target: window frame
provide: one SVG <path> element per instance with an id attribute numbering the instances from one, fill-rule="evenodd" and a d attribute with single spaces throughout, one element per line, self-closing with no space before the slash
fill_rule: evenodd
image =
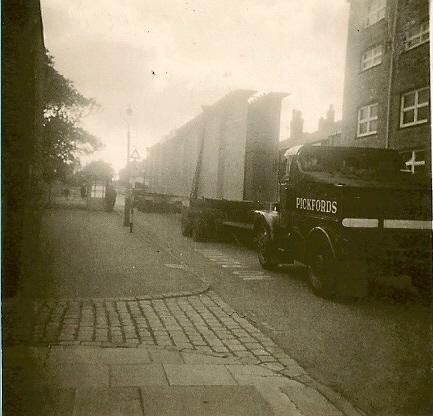
<path id="1" fill-rule="evenodd" d="M 360 66 L 360 71 L 363 72 L 382 64 L 383 62 L 383 57 L 384 49 L 382 44 L 377 44 L 375 45 L 370 47 L 364 50 L 361 55 Z M 380 48 L 380 55 L 374 55 L 370 58 L 365 60 L 363 60 L 364 55 L 373 50 Z M 364 68 L 363 67 L 363 62 L 374 61 L 374 59 L 378 56 L 380 56 L 380 62 L 371 65 Z"/>
<path id="2" fill-rule="evenodd" d="M 428 122 L 429 118 L 428 116 L 429 112 L 427 112 L 427 119 L 418 120 L 418 108 L 430 107 L 430 94 L 428 94 L 428 100 L 424 103 L 419 104 L 418 102 L 419 92 L 426 90 L 430 90 L 429 86 L 428 86 L 414 90 L 409 91 L 401 95 L 400 106 L 400 128 L 404 128 L 417 125 L 423 124 Z M 414 105 L 406 107 L 403 107 L 405 97 L 415 92 Z M 404 115 L 406 112 L 414 110 L 414 122 L 404 123 Z"/>
<path id="3" fill-rule="evenodd" d="M 366 6 L 366 15 L 363 24 L 364 28 L 367 28 L 371 26 L 380 21 L 386 17 L 387 0 L 369 0 Z M 374 15 L 374 20 L 370 18 Z M 378 5 L 373 8 L 372 5 Z M 378 19 L 377 17 L 380 13 L 380 17 Z M 383 17 L 382 15 L 383 10 Z"/>
<path id="4" fill-rule="evenodd" d="M 376 135 L 378 131 L 377 129 L 378 127 L 378 117 L 379 103 L 377 102 L 373 102 L 373 103 L 365 105 L 359 108 L 358 107 L 357 124 L 357 137 L 359 138 L 374 135 Z M 367 132 L 363 133 L 360 133 L 360 129 L 361 123 L 367 123 Z M 360 117 L 361 117 L 361 113 L 363 109 L 367 109 L 368 110 L 368 114 L 367 118 L 361 120 Z M 376 129 L 375 131 L 368 129 L 370 128 L 370 124 L 373 120 L 377 122 Z M 373 107 L 376 106 L 377 108 L 376 116 L 372 117 L 371 116 L 371 108 Z"/>
<path id="5" fill-rule="evenodd" d="M 416 167 L 419 166 L 426 166 L 426 159 L 424 156 L 424 160 L 417 160 L 415 155 L 419 152 L 424 152 L 425 154 L 425 149 L 415 149 L 411 150 L 401 151 L 402 156 L 405 153 L 411 153 L 411 157 L 405 162 L 404 162 L 407 169 L 404 169 L 401 171 L 406 172 L 410 172 L 411 174 L 415 174 L 416 172 Z"/>
<path id="6" fill-rule="evenodd" d="M 98 198 L 100 199 L 105 198 L 106 192 L 106 186 L 104 183 L 97 181 L 93 181 L 95 182 L 92 182 L 90 190 L 90 197 L 93 198 Z"/>
<path id="7" fill-rule="evenodd" d="M 405 32 L 404 48 L 406 52 L 407 51 L 411 50 L 428 42 L 429 42 L 429 20 L 424 20 L 426 21 L 421 22 L 416 25 L 414 25 Z M 407 46 L 408 42 L 413 40 L 417 38 L 419 38 L 419 43 L 417 43 L 409 47 Z M 419 29 L 418 30 L 416 34 L 409 37 L 410 30 L 411 31 L 415 29 Z M 424 40 L 422 40 L 422 37 L 427 34 L 427 38 Z M 427 25 L 427 29 L 422 29 L 423 25 Z"/>

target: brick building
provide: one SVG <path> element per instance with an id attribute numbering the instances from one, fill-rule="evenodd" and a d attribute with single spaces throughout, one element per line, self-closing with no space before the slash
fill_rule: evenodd
<path id="1" fill-rule="evenodd" d="M 31 256 L 36 255 L 34 245 L 38 234 L 40 186 L 42 181 L 41 160 L 41 135 L 43 116 L 43 88 L 45 51 L 40 4 L 39 0 L 3 0 L 1 6 L 2 37 L 1 41 L 2 71 L 1 77 L 2 117 L 2 241 L 2 297 L 13 296 L 17 290 L 18 281 L 24 270 L 25 260 L 30 263 Z"/>
<path id="2" fill-rule="evenodd" d="M 429 43 L 429 0 L 350 0 L 350 11 L 343 106 L 343 122 L 341 138 L 334 144 L 368 147 L 380 147 L 397 149 L 401 152 L 406 162 L 406 168 L 414 173 L 431 172 L 430 98 Z"/>

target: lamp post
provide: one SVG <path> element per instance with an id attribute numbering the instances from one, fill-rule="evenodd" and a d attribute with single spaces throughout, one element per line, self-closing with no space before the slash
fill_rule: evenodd
<path id="1" fill-rule="evenodd" d="M 126 117 L 127 129 L 127 153 L 126 164 L 127 168 L 128 168 L 130 160 L 130 124 L 129 120 L 132 115 L 132 110 L 130 106 L 127 107 L 126 112 L 127 119 Z"/>
<path id="2" fill-rule="evenodd" d="M 130 120 L 129 120 L 132 115 L 132 110 L 130 106 L 126 109 L 126 113 L 127 135 L 127 144 L 126 167 L 126 174 L 128 183 L 127 187 L 127 191 L 125 200 L 124 211 L 124 217 L 123 226 L 130 226 L 130 220 L 131 209 L 134 209 L 130 205 L 132 202 L 131 197 L 132 195 L 130 181 L 130 171 L 129 173 L 130 165 Z"/>

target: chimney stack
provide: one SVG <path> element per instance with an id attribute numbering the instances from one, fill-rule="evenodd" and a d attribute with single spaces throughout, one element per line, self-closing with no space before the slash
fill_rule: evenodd
<path id="1" fill-rule="evenodd" d="M 291 139 L 300 138 L 303 134 L 303 123 L 304 121 L 302 117 L 302 112 L 298 110 L 294 109 L 292 112 L 292 118 L 290 124 L 290 137 Z"/>
<path id="2" fill-rule="evenodd" d="M 329 108 L 326 115 L 326 120 L 330 123 L 334 123 L 335 121 L 335 111 L 332 104 L 330 104 Z"/>

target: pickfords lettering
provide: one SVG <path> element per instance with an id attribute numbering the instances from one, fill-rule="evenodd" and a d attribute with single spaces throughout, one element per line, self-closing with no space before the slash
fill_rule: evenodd
<path id="1" fill-rule="evenodd" d="M 325 213 L 330 213 L 335 214 L 337 211 L 337 201 L 332 201 L 317 199 L 304 198 L 296 197 L 296 208 L 311 211 L 315 211 Z"/>

